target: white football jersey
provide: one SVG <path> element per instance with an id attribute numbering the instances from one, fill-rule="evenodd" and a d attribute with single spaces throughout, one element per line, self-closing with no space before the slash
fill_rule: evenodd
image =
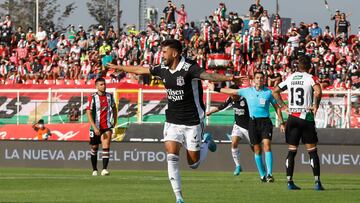
<path id="1" fill-rule="evenodd" d="M 288 104 L 289 110 L 291 115 L 297 117 L 307 120 L 314 120 L 312 113 L 309 109 L 313 104 L 313 86 L 318 83 L 318 79 L 314 76 L 305 72 L 295 72 L 289 76 L 286 80 L 282 82 L 278 85 L 281 90 L 288 90 Z"/>

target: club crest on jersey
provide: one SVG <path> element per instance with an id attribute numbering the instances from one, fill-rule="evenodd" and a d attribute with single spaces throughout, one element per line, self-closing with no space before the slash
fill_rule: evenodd
<path id="1" fill-rule="evenodd" d="M 185 81 L 183 77 L 182 76 L 178 76 L 180 77 L 177 77 L 177 86 L 181 86 L 185 85 Z"/>
<path id="2" fill-rule="evenodd" d="M 245 102 L 243 101 L 241 101 L 240 104 L 240 106 L 245 106 Z"/>

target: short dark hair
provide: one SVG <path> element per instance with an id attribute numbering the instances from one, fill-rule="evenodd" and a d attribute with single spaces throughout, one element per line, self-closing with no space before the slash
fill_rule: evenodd
<path id="1" fill-rule="evenodd" d="M 299 69 L 305 70 L 309 70 L 311 66 L 311 61 L 310 57 L 309 57 L 305 55 L 300 57 L 299 57 L 298 61 L 299 63 L 298 65 Z"/>
<path id="2" fill-rule="evenodd" d="M 260 75 L 264 76 L 264 73 L 261 71 L 257 71 L 254 73 L 254 77 L 258 74 L 262 74 Z"/>
<path id="3" fill-rule="evenodd" d="M 44 120 L 42 119 L 41 118 L 38 122 L 38 124 L 44 124 Z"/>
<path id="4" fill-rule="evenodd" d="M 168 47 L 174 49 L 180 54 L 182 53 L 182 45 L 180 41 L 175 39 L 170 39 L 163 41 L 161 45 L 163 46 L 161 47 Z"/>
<path id="5" fill-rule="evenodd" d="M 100 77 L 95 80 L 95 84 L 97 84 L 99 82 L 105 82 L 105 79 L 101 77 Z"/>

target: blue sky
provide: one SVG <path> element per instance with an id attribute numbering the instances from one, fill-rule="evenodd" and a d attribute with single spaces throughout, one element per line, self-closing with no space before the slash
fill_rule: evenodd
<path id="1" fill-rule="evenodd" d="M 330 21 L 330 12 L 325 9 L 324 0 L 279 0 L 280 6 L 280 15 L 284 17 L 289 17 L 296 21 L 297 25 L 301 20 L 307 23 L 318 22 L 321 27 L 325 27 L 325 25 L 333 26 L 334 25 L 333 21 Z M 203 19 L 205 16 L 210 14 L 218 6 L 219 2 L 224 2 L 227 6 L 229 11 L 235 11 L 241 14 L 248 13 L 249 6 L 256 1 L 252 0 L 202 0 L 172 0 L 175 4 L 179 5 L 183 3 L 188 13 L 189 20 Z M 360 0 L 327 0 L 332 11 L 339 9 L 343 12 L 352 14 L 348 18 L 352 26 L 352 33 L 357 33 L 360 25 L 360 12 L 356 12 L 355 8 L 360 8 Z M 74 1 L 78 7 L 76 11 L 64 24 L 81 24 L 85 26 L 95 23 L 94 19 L 87 14 L 86 4 L 87 0 L 58 0 L 64 5 Z M 138 0 L 121 0 L 121 8 L 123 12 L 122 24 L 124 21 L 128 24 L 138 24 Z M 167 0 L 147 0 L 149 8 L 151 6 L 158 7 L 160 12 L 167 5 Z M 262 0 L 261 4 L 271 13 L 275 12 L 275 0 Z M 1 3 L 5 0 L 0 0 Z"/>

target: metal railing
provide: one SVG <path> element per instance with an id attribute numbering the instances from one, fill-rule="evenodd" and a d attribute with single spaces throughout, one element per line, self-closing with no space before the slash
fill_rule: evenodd
<path id="1" fill-rule="evenodd" d="M 0 121 L 3 124 L 15 123 L 13 124 L 24 124 L 33 122 L 39 118 L 43 118 L 48 124 L 55 122 L 54 116 L 59 116 L 60 123 L 66 123 L 65 114 L 61 109 L 72 101 L 68 98 L 62 100 L 60 99 L 68 94 L 77 97 L 77 101 L 80 112 L 79 123 L 87 122 L 85 111 L 86 108 L 87 96 L 96 90 L 92 89 L 50 89 L 0 89 L 0 96 L 5 98 L 10 97 L 14 100 L 16 100 L 15 105 L 17 107 L 12 109 L 15 114 L 11 119 L 7 119 L 0 114 Z M 119 113 L 119 119 L 123 118 L 121 125 L 125 122 L 135 122 L 139 123 L 148 122 L 162 122 L 166 119 L 164 113 L 151 114 L 149 110 L 150 106 L 161 105 L 161 108 L 166 108 L 166 103 L 159 103 L 159 98 L 166 98 L 166 91 L 162 89 L 119 89 L 110 88 L 106 91 L 113 93 Z M 352 105 L 359 109 L 359 103 L 360 91 L 345 90 L 347 91 L 323 91 L 324 97 L 321 104 L 322 112 L 320 116 L 316 118 L 317 126 L 322 127 L 332 127 L 341 128 L 360 127 L 359 125 L 355 126 L 351 126 L 352 119 L 360 118 L 353 110 Z M 29 106 L 34 105 L 31 110 L 21 111 L 24 107 L 21 97 L 32 95 L 42 95 L 42 99 L 31 99 Z M 206 110 L 209 110 L 214 103 L 211 96 L 218 93 L 206 90 L 204 92 L 204 98 L 206 105 Z M 9 103 L 9 99 L 5 102 L 0 102 L 0 112 L 6 112 L 10 110 L 5 106 Z M 233 115 L 229 109 L 226 114 L 228 122 L 227 124 L 231 125 L 233 121 Z M 206 117 L 205 121 L 207 125 L 217 124 L 212 117 Z M 132 94 L 135 99 L 121 102 L 120 99 Z M 278 125 L 277 115 L 273 113 L 273 120 L 276 126 Z M 42 113 L 37 108 L 41 102 L 43 108 Z M 158 99 L 152 100 L 147 97 L 157 95 Z M 35 112 L 35 116 L 25 114 L 30 111 Z M 130 105 L 134 105 L 129 110 L 133 112 L 128 111 Z M 132 113 L 131 119 L 127 114 Z"/>

